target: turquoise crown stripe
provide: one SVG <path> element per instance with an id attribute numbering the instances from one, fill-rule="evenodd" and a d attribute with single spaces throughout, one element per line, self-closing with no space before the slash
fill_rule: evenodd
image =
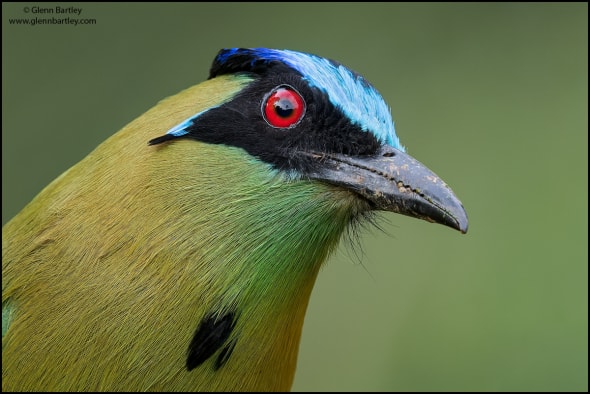
<path id="1" fill-rule="evenodd" d="M 216 59 L 221 65 L 234 55 L 246 54 L 253 57 L 252 64 L 258 60 L 279 61 L 298 71 L 310 85 L 324 91 L 332 104 L 340 109 L 351 121 L 365 131 L 371 132 L 381 141 L 397 149 L 405 151 L 396 134 L 394 124 L 389 107 L 375 88 L 361 76 L 353 72 L 339 63 L 315 55 L 288 50 L 279 50 L 263 48 L 244 49 L 240 48 L 233 48 L 221 52 Z"/>

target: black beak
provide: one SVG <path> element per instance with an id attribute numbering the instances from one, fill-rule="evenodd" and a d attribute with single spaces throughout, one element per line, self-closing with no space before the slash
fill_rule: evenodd
<path id="1" fill-rule="evenodd" d="M 468 228 L 468 220 L 467 215 L 461 203 L 444 181 L 417 160 L 405 153 L 387 145 L 382 147 L 376 155 L 363 157 L 357 157 L 340 154 L 326 153 L 307 153 L 322 164 L 315 172 L 307 174 L 310 178 L 338 185 L 358 193 L 372 204 L 375 209 L 389 211 L 445 225 L 466 233 Z"/>

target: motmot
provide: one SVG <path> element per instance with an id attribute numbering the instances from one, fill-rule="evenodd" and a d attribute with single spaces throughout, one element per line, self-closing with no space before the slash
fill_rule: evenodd
<path id="1" fill-rule="evenodd" d="M 213 62 L 207 80 L 165 99 L 121 129 L 52 182 L 2 228 L 2 390 L 47 391 L 286 391 L 292 387 L 305 313 L 318 271 L 349 229 L 371 220 L 377 211 L 388 211 L 444 225 L 465 233 L 469 224 L 463 205 L 443 180 L 406 152 L 395 131 L 390 109 L 375 87 L 363 77 L 336 61 L 307 53 L 263 48 L 233 48 L 220 50 Z"/>

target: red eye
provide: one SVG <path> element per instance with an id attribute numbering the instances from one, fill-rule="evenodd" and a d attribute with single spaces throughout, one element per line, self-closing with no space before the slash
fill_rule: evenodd
<path id="1" fill-rule="evenodd" d="M 301 95 L 293 88 L 289 86 L 280 86 L 272 91 L 267 97 L 262 107 L 263 114 L 267 122 L 272 126 L 278 128 L 287 128 L 295 126 L 303 117 L 305 113 L 305 103 Z"/>

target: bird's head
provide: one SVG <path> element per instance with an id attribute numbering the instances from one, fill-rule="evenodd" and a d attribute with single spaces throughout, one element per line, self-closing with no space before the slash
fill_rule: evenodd
<path id="1" fill-rule="evenodd" d="M 3 344 L 3 390 L 213 391 L 285 391 L 291 387 L 306 307 L 320 267 L 337 245 L 345 229 L 376 210 L 386 210 L 442 224 L 466 233 L 469 221 L 459 200 L 440 178 L 408 154 L 398 140 L 388 106 L 375 88 L 360 76 L 336 62 L 305 53 L 258 48 L 221 50 L 213 62 L 209 80 L 169 97 L 124 127 L 47 187 L 24 210 L 3 227 Z M 74 315 L 80 324 L 69 324 Z"/>
<path id="2" fill-rule="evenodd" d="M 390 211 L 446 225 L 465 233 L 468 226 L 467 216 L 461 203 L 447 185 L 425 166 L 406 153 L 396 134 L 389 108 L 377 90 L 365 79 L 337 62 L 313 55 L 287 50 L 234 48 L 221 50 L 213 62 L 209 79 L 231 74 L 245 81 L 243 88 L 218 104 L 199 112 L 170 129 L 166 134 L 150 141 L 151 145 L 177 139 L 188 138 L 214 144 L 223 144 L 241 148 L 294 181 L 311 180 L 328 183 L 353 192 L 371 209 Z"/>

